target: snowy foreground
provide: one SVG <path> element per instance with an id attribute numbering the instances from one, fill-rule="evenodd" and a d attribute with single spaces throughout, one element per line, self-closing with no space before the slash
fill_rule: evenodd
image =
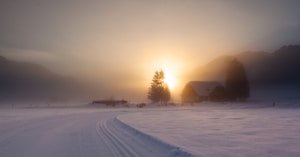
<path id="1" fill-rule="evenodd" d="M 266 107 L 261 107 L 253 105 L 254 107 L 248 105 L 244 106 L 234 105 L 229 105 L 225 107 L 220 105 L 212 107 L 208 105 L 189 109 L 176 110 L 170 111 L 145 112 L 123 115 L 117 117 L 122 121 L 144 133 L 161 140 L 166 143 L 170 143 L 180 148 L 197 156 L 222 157 L 238 157 L 242 156 L 253 157 L 253 156 L 272 157 L 276 156 L 281 157 L 300 157 L 300 108 Z"/>
<path id="2" fill-rule="evenodd" d="M 138 109 L 134 108 L 119 108 L 115 109 L 101 108 L 36 108 L 0 109 L 0 157 L 6 157 L 101 157 L 187 157 L 191 156 L 208 157 L 271 156 L 277 156 L 300 157 L 300 108 L 264 107 L 242 107 L 229 104 L 212 106 L 206 105 L 190 107 L 159 107 Z"/>

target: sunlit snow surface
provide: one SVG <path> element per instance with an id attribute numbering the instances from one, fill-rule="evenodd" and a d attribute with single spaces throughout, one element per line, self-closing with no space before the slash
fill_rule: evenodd
<path id="1" fill-rule="evenodd" d="M 164 109 L 152 111 L 146 110 L 143 112 L 137 112 L 119 116 L 120 120 L 144 132 L 160 139 L 166 142 L 180 147 L 198 156 L 221 157 L 233 157 L 244 156 L 251 157 L 255 156 L 272 157 L 276 156 L 281 157 L 300 157 L 300 108 L 272 107 L 272 102 L 261 106 L 253 104 L 253 108 L 251 105 L 228 104 L 213 106 L 209 104 L 196 107 L 191 107 L 179 109 Z"/>

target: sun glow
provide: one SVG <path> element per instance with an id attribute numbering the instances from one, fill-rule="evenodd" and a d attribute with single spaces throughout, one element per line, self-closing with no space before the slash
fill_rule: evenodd
<path id="1" fill-rule="evenodd" d="M 182 52 L 186 51 L 185 50 L 181 50 L 181 48 L 176 47 L 176 50 L 174 45 L 172 45 L 173 47 L 169 49 L 168 48 L 154 49 L 149 48 L 145 51 L 150 56 L 146 56 L 143 62 L 144 66 L 148 69 L 143 70 L 145 71 L 145 76 L 147 76 L 147 79 L 145 79 L 145 88 L 148 88 L 149 84 L 151 81 L 153 77 L 153 72 L 163 70 L 164 72 L 164 77 L 165 75 L 164 81 L 168 86 L 172 94 L 172 99 L 174 100 L 179 99 L 183 84 L 185 84 L 185 80 L 183 79 L 186 75 L 186 71 L 189 71 L 192 64 L 191 58 L 187 57 Z"/>
<path id="2" fill-rule="evenodd" d="M 168 86 L 170 89 L 174 89 L 176 85 L 176 81 L 175 77 L 171 74 L 167 72 L 165 72 L 165 77 L 164 81 Z"/>
<path id="3" fill-rule="evenodd" d="M 175 92 L 180 88 L 178 85 L 180 81 L 179 81 L 180 79 L 178 77 L 182 69 L 181 67 L 180 60 L 179 60 L 173 56 L 171 57 L 161 57 L 160 59 L 156 60 L 151 64 L 149 65 L 154 65 L 151 67 L 152 71 L 161 70 L 163 70 L 164 74 L 164 83 L 166 83 L 171 91 L 172 92 L 174 93 Z M 151 74 L 149 78 L 153 77 L 151 76 Z"/>

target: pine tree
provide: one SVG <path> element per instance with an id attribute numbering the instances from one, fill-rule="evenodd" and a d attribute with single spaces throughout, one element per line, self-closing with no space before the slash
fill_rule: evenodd
<path id="1" fill-rule="evenodd" d="M 160 102 L 167 103 L 170 99 L 171 96 L 170 93 L 168 86 L 164 81 L 165 78 L 163 70 L 159 70 L 161 71 L 156 71 L 152 80 L 151 85 L 149 89 L 148 95 L 148 99 L 155 103 Z"/>
<path id="2" fill-rule="evenodd" d="M 244 68 L 243 64 L 236 59 L 235 59 L 230 62 L 227 70 L 227 74 L 226 79 L 225 86 L 227 94 L 227 98 L 230 100 L 235 100 L 239 99 L 241 100 L 245 100 L 249 97 L 250 93 L 249 83 L 247 77 L 246 72 Z"/>
<path id="3" fill-rule="evenodd" d="M 170 100 L 171 96 L 169 88 L 167 84 L 165 84 L 164 87 L 164 91 L 162 97 L 162 103 L 163 101 L 166 105 Z"/>

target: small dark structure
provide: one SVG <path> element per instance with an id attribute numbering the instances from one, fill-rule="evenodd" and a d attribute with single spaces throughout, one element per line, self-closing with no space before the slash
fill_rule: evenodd
<path id="1" fill-rule="evenodd" d="M 138 108 L 142 108 L 146 106 L 146 104 L 145 103 L 141 103 L 136 105 Z"/>
<path id="2" fill-rule="evenodd" d="M 113 107 L 118 104 L 126 104 L 129 102 L 125 100 L 96 100 L 91 103 L 92 104 L 105 104 L 107 106 L 113 106 Z"/>
<path id="3" fill-rule="evenodd" d="M 224 101 L 226 97 L 225 96 L 225 89 L 221 84 L 217 82 L 199 81 L 192 81 L 187 84 L 186 85 L 183 90 L 181 95 L 182 97 L 182 102 L 185 103 L 193 103 L 207 101 Z"/>

